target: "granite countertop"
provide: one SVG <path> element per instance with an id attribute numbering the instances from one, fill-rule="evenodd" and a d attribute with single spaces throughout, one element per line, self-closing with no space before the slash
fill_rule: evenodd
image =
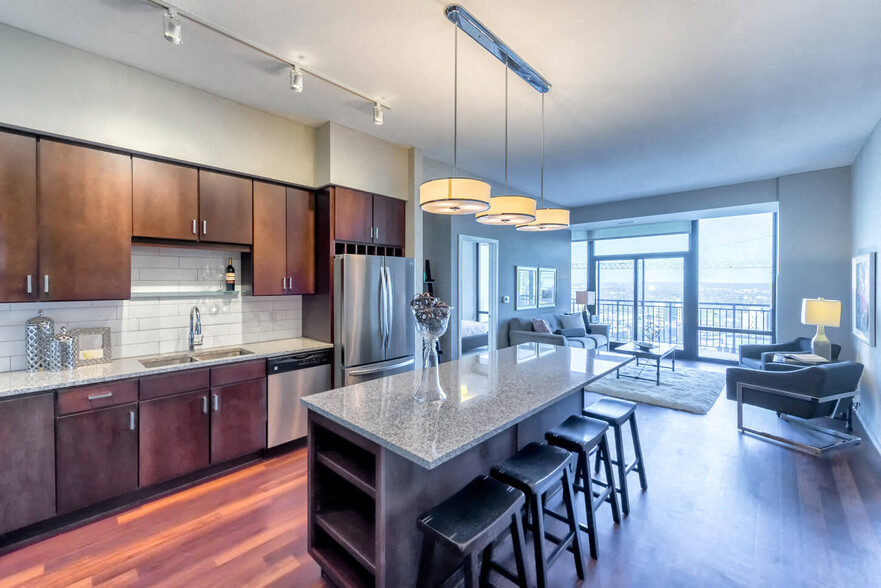
<path id="1" fill-rule="evenodd" d="M 399 374 L 305 397 L 300 402 L 317 413 L 428 469 L 432 469 L 561 399 L 633 360 L 632 356 L 534 343 L 528 343 L 494 352 L 476 355 L 440 365 L 440 382 L 448 397 L 445 402 L 419 403 L 413 397 L 420 384 L 423 370 Z"/>
<path id="2" fill-rule="evenodd" d="M 147 376 L 162 373 L 220 365 L 229 363 L 268 358 L 291 353 L 333 348 L 332 344 L 305 338 L 295 338 L 274 341 L 255 343 L 224 347 L 197 349 L 196 354 L 229 349 L 243 349 L 253 352 L 250 354 L 184 364 L 150 368 L 143 366 L 140 360 L 183 355 L 178 353 L 131 358 L 117 359 L 106 364 L 79 367 L 74 370 L 57 372 L 45 371 L 32 372 L 20 371 L 0 373 L 0 399 L 43 391 L 129 378 Z"/>

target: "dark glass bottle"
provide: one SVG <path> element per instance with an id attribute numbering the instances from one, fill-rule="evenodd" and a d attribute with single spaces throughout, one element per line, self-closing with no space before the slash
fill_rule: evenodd
<path id="1" fill-rule="evenodd" d="M 234 291 L 235 289 L 236 277 L 235 270 L 232 264 L 232 258 L 229 258 L 228 265 L 226 268 L 225 278 L 226 286 L 226 291 Z"/>

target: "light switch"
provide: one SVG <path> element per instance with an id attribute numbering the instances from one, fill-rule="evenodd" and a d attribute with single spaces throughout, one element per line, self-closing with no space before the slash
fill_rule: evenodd
<path id="1" fill-rule="evenodd" d="M 502 299 L 502 303 L 506 304 L 510 303 L 510 296 L 503 296 Z"/>

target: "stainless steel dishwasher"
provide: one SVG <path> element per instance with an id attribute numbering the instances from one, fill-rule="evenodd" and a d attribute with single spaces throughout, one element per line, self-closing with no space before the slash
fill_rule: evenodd
<path id="1" fill-rule="evenodd" d="M 273 447 L 307 436 L 307 412 L 300 402 L 301 397 L 331 389 L 333 349 L 292 354 L 268 360 L 268 447 Z"/>

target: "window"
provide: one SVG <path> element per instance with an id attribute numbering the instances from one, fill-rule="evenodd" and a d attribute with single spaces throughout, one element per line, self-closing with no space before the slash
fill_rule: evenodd
<path id="1" fill-rule="evenodd" d="M 689 236 L 686 232 L 681 234 L 659 235 L 597 240 L 594 245 L 595 255 L 600 256 L 608 256 L 676 252 L 686 252 L 689 248 Z"/>
<path id="2" fill-rule="evenodd" d="M 581 306 L 576 304 L 576 291 L 588 291 L 588 252 L 587 241 L 575 241 L 571 243 L 571 280 L 570 311 L 575 312 L 581 310 Z"/>

